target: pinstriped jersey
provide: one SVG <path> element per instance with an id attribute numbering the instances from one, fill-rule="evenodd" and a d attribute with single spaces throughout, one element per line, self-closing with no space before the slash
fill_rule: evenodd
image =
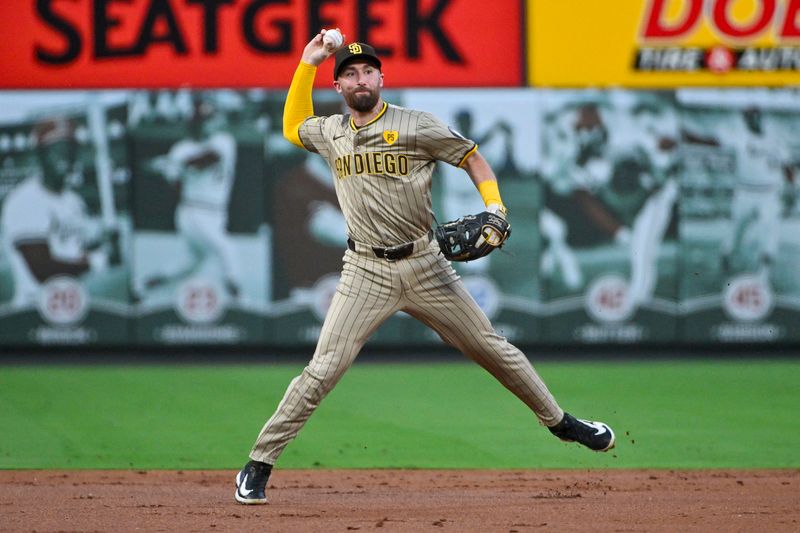
<path id="1" fill-rule="evenodd" d="M 330 166 L 338 199 L 347 223 L 349 236 L 355 241 L 376 246 L 391 246 L 416 240 L 429 231 L 433 223 L 431 195 L 431 180 L 437 159 L 458 167 L 477 148 L 476 144 L 448 127 L 431 114 L 384 103 L 379 115 L 363 126 L 357 128 L 350 115 L 339 114 L 326 117 L 309 117 L 299 127 L 299 136 L 307 150 L 321 154 Z"/>

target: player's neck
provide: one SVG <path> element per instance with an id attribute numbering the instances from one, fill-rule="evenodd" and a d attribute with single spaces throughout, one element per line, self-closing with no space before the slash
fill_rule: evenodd
<path id="1" fill-rule="evenodd" d="M 352 120 L 356 127 L 360 127 L 368 123 L 376 117 L 377 117 L 383 108 L 384 104 L 382 98 L 379 98 L 377 103 L 371 110 L 363 112 L 350 108 Z"/>

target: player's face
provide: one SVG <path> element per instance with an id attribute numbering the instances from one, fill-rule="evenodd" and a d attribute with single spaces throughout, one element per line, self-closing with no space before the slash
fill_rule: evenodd
<path id="1" fill-rule="evenodd" d="M 372 63 L 355 61 L 345 66 L 334 83 L 334 87 L 343 97 L 348 107 L 358 112 L 367 112 L 375 108 L 380 99 L 380 90 L 383 85 L 383 74 Z"/>
<path id="2" fill-rule="evenodd" d="M 63 189 L 66 177 L 71 171 L 73 167 L 75 159 L 75 146 L 74 142 L 67 140 L 62 140 L 39 148 L 39 159 L 45 184 L 51 189 L 55 190 L 59 190 Z"/>

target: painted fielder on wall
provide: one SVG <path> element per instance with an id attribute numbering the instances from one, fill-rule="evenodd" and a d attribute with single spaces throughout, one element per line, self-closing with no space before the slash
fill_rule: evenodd
<path id="1" fill-rule="evenodd" d="M 627 103 L 624 114 L 609 102 L 588 98 L 581 102 L 581 95 L 574 95 L 575 101 L 563 105 L 545 117 L 545 160 L 541 174 L 546 187 L 545 206 L 540 215 L 540 228 L 546 243 L 541 258 L 541 274 L 547 277 L 558 276 L 567 292 L 581 291 L 590 280 L 579 256 L 579 250 L 602 245 L 620 246 L 627 250 L 629 273 L 627 285 L 628 303 L 631 311 L 652 299 L 658 279 L 658 258 L 673 215 L 678 192 L 678 124 L 668 104 L 656 98 Z"/>
<path id="2" fill-rule="evenodd" d="M 186 279 L 197 273 L 207 260 L 215 261 L 222 278 L 222 284 L 229 297 L 235 298 L 239 296 L 241 283 L 238 263 L 234 247 L 227 230 L 229 200 L 235 177 L 237 145 L 233 135 L 221 127 L 215 106 L 211 100 L 196 95 L 192 103 L 192 111 L 187 126 L 187 136 L 175 143 L 165 155 L 156 157 L 151 163 L 151 168 L 179 190 L 180 200 L 175 213 L 175 226 L 187 245 L 188 259 L 180 264 L 167 265 L 160 272 L 151 275 L 146 279 L 137 278 L 136 292 L 140 296 L 151 290 Z"/>
<path id="3" fill-rule="evenodd" d="M 75 169 L 77 145 L 74 122 L 65 116 L 40 121 L 33 129 L 34 151 L 38 170 L 20 182 L 3 200 L 0 227 L 3 243 L 3 251 L 9 259 L 14 285 L 13 308 L 24 308 L 36 305 L 42 285 L 56 277 L 76 278 L 89 274 L 100 274 L 121 263 L 121 254 L 118 232 L 110 227 L 104 229 L 89 218 L 84 200 L 67 185 L 67 178 Z"/>
<path id="4" fill-rule="evenodd" d="M 690 340 L 733 342 L 774 342 L 797 338 L 796 317 L 798 306 L 798 219 L 793 207 L 797 192 L 795 177 L 800 148 L 796 141 L 798 118 L 797 98 L 791 92 L 775 90 L 686 90 L 678 94 L 683 104 L 683 135 L 686 170 L 684 174 L 681 226 L 682 269 L 695 275 L 684 277 L 682 306 L 686 314 L 684 334 Z"/>
<path id="5" fill-rule="evenodd" d="M 321 31 L 306 46 L 287 95 L 283 119 L 285 137 L 296 146 L 318 154 L 327 161 L 349 233 L 341 277 L 326 316 L 313 357 L 301 374 L 292 380 L 282 400 L 257 437 L 248 462 L 236 476 L 235 500 L 244 504 L 266 504 L 266 485 L 275 462 L 352 363 L 371 334 L 392 315 L 402 310 L 435 330 L 443 340 L 483 367 L 530 408 L 540 422 L 560 439 L 578 442 L 595 451 L 606 451 L 615 445 L 614 431 L 604 423 L 579 420 L 564 412 L 523 353 L 498 334 L 446 258 L 480 257 L 503 244 L 510 232 L 496 177 L 474 143 L 429 114 L 385 103 L 380 95 L 384 80 L 381 61 L 371 46 L 359 42 L 343 46 L 341 33 Z M 464 169 L 483 201 L 486 211 L 436 228 L 434 240 L 431 188 L 432 176 L 437 160 Z M 344 98 L 348 113 L 315 117 L 311 90 L 318 65 L 335 53 L 334 88 Z"/>
<path id="6" fill-rule="evenodd" d="M 737 166 L 730 212 L 730 223 L 720 246 L 721 268 L 724 275 L 731 275 L 735 264 L 742 265 L 748 258 L 743 257 L 747 233 L 754 232 L 758 237 L 749 241 L 756 244 L 751 256 L 755 258 L 754 270 L 765 282 L 769 282 L 771 270 L 776 260 L 780 238 L 780 226 L 783 209 L 781 196 L 785 186 L 794 184 L 794 171 L 789 151 L 781 138 L 769 130 L 760 107 L 750 106 L 742 110 L 741 116 L 744 127 L 736 144 Z"/>

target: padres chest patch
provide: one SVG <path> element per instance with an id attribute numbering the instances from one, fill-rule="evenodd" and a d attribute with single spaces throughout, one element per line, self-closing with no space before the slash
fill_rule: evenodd
<path id="1" fill-rule="evenodd" d="M 383 137 L 387 144 L 392 145 L 398 140 L 399 134 L 397 130 L 384 130 Z"/>

